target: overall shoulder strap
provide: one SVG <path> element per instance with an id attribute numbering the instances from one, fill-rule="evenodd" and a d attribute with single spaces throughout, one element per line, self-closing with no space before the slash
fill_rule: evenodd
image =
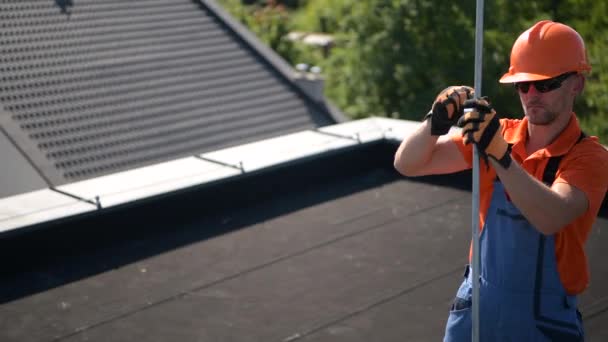
<path id="1" fill-rule="evenodd" d="M 551 186 L 554 180 L 560 163 L 564 156 L 565 155 L 556 156 L 550 157 L 546 167 L 543 174 L 543 182 L 548 185 Z M 587 135 L 581 131 L 581 133 L 576 143 L 576 144 L 583 140 Z"/>

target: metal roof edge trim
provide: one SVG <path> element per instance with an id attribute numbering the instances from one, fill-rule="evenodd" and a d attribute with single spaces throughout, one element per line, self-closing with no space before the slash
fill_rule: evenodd
<path id="1" fill-rule="evenodd" d="M 419 125 L 414 122 L 402 120 L 372 117 L 328 126 L 312 130 L 307 130 L 203 154 L 166 162 L 64 185 L 58 187 L 39 190 L 0 199 L 0 237 L 10 231 L 37 225 L 43 225 L 83 214 L 92 215 L 98 212 L 157 198 L 181 191 L 192 190 L 233 180 L 253 174 L 261 173 L 335 153 L 341 153 L 374 143 L 378 143 L 386 140 L 397 141 L 399 136 L 405 136 Z M 241 163 L 233 158 L 236 154 L 246 156 Z M 295 149 L 289 150 L 290 143 Z"/>
<path id="2" fill-rule="evenodd" d="M 71 196 L 56 192 L 52 188 L 48 188 L 12 196 L 0 199 L 0 236 L 10 234 L 14 230 L 45 222 L 49 222 L 59 220 L 68 217 L 76 216 L 80 214 L 91 212 L 95 210 L 95 206 Z"/>
<path id="3" fill-rule="evenodd" d="M 343 113 L 326 98 L 322 103 L 316 101 L 303 89 L 294 81 L 295 69 L 274 51 L 263 42 L 245 26 L 235 19 L 214 0 L 197 0 L 200 5 L 205 7 L 209 12 L 235 34 L 249 47 L 277 71 L 278 74 L 300 95 L 305 98 L 307 102 L 325 114 L 337 123 L 343 122 L 350 119 Z"/>
<path id="4" fill-rule="evenodd" d="M 0 103 L 0 128 L 6 137 L 17 151 L 21 154 L 24 159 L 31 167 L 34 172 L 49 186 L 52 184 L 52 180 L 48 178 L 42 170 L 42 169 L 51 170 L 51 177 L 56 178 L 58 173 L 54 171 L 49 163 L 45 159 L 43 154 L 35 147 L 31 141 L 27 140 L 20 130 L 17 124 L 11 118 L 12 113 L 4 109 L 1 100 Z"/>

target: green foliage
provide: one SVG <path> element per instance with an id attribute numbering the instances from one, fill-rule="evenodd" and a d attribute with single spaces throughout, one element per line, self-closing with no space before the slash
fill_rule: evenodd
<path id="1" fill-rule="evenodd" d="M 604 1 L 580 0 L 561 1 L 557 9 L 558 13 L 584 37 L 586 43 L 588 54 L 592 67 L 592 71 L 588 77 L 585 90 L 581 99 L 577 105 L 576 111 L 583 127 L 588 134 L 597 135 L 604 144 L 608 144 L 608 16 L 608 4 Z"/>
<path id="2" fill-rule="evenodd" d="M 403 113 L 410 113 L 409 118 L 419 119 L 428 109 L 430 99 L 446 85 L 460 82 L 471 83 L 473 66 L 469 61 L 474 42 L 471 38 L 474 34 L 473 24 L 457 6 L 451 5 L 443 6 L 439 17 L 432 1 L 385 0 L 371 1 L 354 1 L 342 0 L 340 3 L 344 8 L 332 7 L 325 17 L 337 19 L 329 22 L 328 27 L 335 27 L 338 43 L 328 60 L 322 62 L 327 76 L 327 95 L 335 101 L 339 107 L 354 117 L 373 115 L 392 115 L 406 117 Z M 450 62 L 449 72 L 445 72 L 445 62 L 448 58 Z"/>
<path id="3" fill-rule="evenodd" d="M 277 1 L 259 0 L 256 5 L 230 11 L 293 65 L 301 62 L 322 66 L 326 80 L 326 95 L 344 111 L 354 118 L 376 115 L 397 117 L 418 120 L 427 112 L 436 94 L 448 85 L 459 84 L 474 85 L 475 1 L 444 2 L 437 0 L 311 0 L 296 2 L 296 11 L 288 10 Z M 575 109 L 585 130 L 600 137 L 603 143 L 608 143 L 608 15 L 608 2 L 592 0 L 547 0 L 525 1 L 497 0 L 486 3 L 484 19 L 484 45 L 482 95 L 487 95 L 503 117 L 522 117 L 522 111 L 517 93 L 511 86 L 498 83 L 498 79 L 508 70 L 511 46 L 519 34 L 539 20 L 550 19 L 561 21 L 575 28 L 584 37 L 593 69 L 587 80 L 585 92 L 577 102 Z M 292 44 L 284 39 L 284 35 L 291 30 L 334 34 L 337 43 L 327 58 L 317 49 Z M 240 3 L 240 0 L 221 0 L 222 3 Z"/>
<path id="4" fill-rule="evenodd" d="M 240 0 L 241 4 L 246 5 L 256 5 L 265 6 L 270 4 L 271 5 L 281 5 L 286 6 L 290 8 L 297 8 L 306 4 L 306 0 Z"/>
<path id="5" fill-rule="evenodd" d="M 351 9 L 357 1 L 349 0 L 341 0 L 323 1 L 309 0 L 306 5 L 300 11 L 296 12 L 293 18 L 294 25 L 298 30 L 310 32 L 339 33 L 339 23 L 349 18 Z"/>
<path id="6" fill-rule="evenodd" d="M 292 29 L 289 12 L 286 6 L 279 1 L 275 0 L 257 1 L 248 1 L 252 5 L 243 4 L 243 0 L 220 0 L 219 2 L 228 12 L 251 30 L 261 40 L 290 63 L 294 64 L 303 50 L 296 46 L 285 37 Z M 292 1 L 288 3 L 297 3 L 297 1 Z"/>

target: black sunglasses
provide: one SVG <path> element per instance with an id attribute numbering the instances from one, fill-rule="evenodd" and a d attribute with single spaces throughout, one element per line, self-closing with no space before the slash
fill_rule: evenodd
<path id="1" fill-rule="evenodd" d="M 536 90 L 541 93 L 544 93 L 560 88 L 563 82 L 569 77 L 577 73 L 578 72 L 569 72 L 560 75 L 553 78 L 543 80 L 526 82 L 518 82 L 514 83 L 515 88 L 524 93 L 528 93 L 531 84 L 533 84 Z"/>

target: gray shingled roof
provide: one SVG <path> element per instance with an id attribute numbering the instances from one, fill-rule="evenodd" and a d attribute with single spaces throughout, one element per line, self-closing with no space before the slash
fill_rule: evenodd
<path id="1" fill-rule="evenodd" d="M 0 151 L 4 164 L 5 156 L 21 154 L 13 177 L 23 179 L 8 192 L 17 193 L 44 185 L 55 186 L 268 137 L 335 123 L 328 111 L 305 94 L 289 79 L 284 65 L 277 66 L 277 57 L 250 36 L 243 37 L 243 28 L 226 17 L 213 2 L 185 0 L 81 0 L 77 1 L 25 0 L 1 0 L 0 5 Z M 3 183 L 12 182 L 3 174 Z"/>

